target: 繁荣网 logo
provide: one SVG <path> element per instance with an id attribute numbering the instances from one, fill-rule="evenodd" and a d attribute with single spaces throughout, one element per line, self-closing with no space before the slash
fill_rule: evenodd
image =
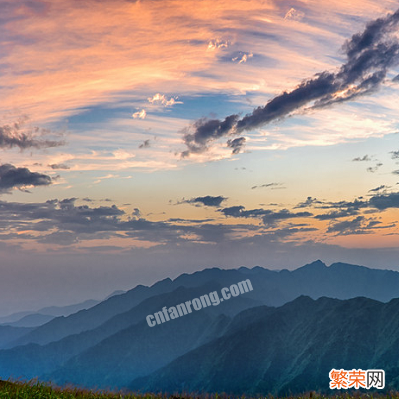
<path id="1" fill-rule="evenodd" d="M 332 369 L 329 374 L 330 380 L 331 380 L 329 384 L 330 389 L 348 389 L 353 388 L 357 389 L 362 388 L 368 389 L 372 388 L 383 389 L 385 386 L 385 370 L 375 369 L 366 370 L 358 369 L 346 370 L 342 369 L 338 370 Z"/>

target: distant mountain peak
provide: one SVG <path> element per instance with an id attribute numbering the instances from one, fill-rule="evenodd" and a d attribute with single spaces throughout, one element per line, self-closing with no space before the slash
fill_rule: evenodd
<path id="1" fill-rule="evenodd" d="M 308 265 L 308 266 L 323 267 L 327 267 L 326 264 L 319 259 L 309 264 Z"/>
<path id="2" fill-rule="evenodd" d="M 326 264 L 320 260 L 317 260 L 313 262 L 305 265 L 299 268 L 294 270 L 295 273 L 295 271 L 312 270 L 321 270 L 327 268 Z"/>

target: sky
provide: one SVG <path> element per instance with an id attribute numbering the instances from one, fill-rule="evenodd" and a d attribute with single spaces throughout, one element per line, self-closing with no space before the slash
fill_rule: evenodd
<path id="1" fill-rule="evenodd" d="M 293 269 L 320 258 L 326 263 L 343 262 L 399 271 L 399 14 L 396 1 L 278 0 L 96 0 L 0 1 L 0 303 L 0 315 L 52 305 L 65 305 L 91 298 L 100 299 L 118 289 L 126 289 L 210 267 L 232 268 L 261 266 L 273 269 Z"/>

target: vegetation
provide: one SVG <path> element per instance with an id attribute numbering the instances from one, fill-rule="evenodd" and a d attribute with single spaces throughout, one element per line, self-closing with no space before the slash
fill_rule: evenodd
<path id="1" fill-rule="evenodd" d="M 59 388 L 55 388 L 45 384 L 33 381 L 27 383 L 3 381 L 0 380 L 0 399 L 101 399 L 233 399 L 233 397 L 225 395 L 194 395 L 170 396 L 163 394 L 141 394 L 129 393 L 131 394 L 100 391 L 86 390 L 73 387 Z M 374 398 L 383 399 L 399 399 L 399 392 L 391 392 L 383 394 L 379 393 L 363 393 L 355 391 L 353 392 L 346 392 L 329 396 L 319 394 L 312 392 L 302 395 L 297 395 L 290 397 L 285 399 L 370 399 Z M 278 399 L 270 395 L 263 399 Z M 242 396 L 235 399 L 250 399 Z"/>
<path id="2" fill-rule="evenodd" d="M 124 395 L 120 393 L 113 393 L 100 391 L 86 390 L 72 387 L 60 388 L 55 388 L 45 384 L 36 382 L 30 382 L 26 383 L 18 382 L 0 381 L 0 399 L 82 399 L 145 399 L 157 399 L 161 396 L 151 395 Z"/>

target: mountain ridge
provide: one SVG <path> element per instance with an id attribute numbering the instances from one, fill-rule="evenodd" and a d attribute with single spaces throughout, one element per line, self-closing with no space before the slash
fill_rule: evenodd
<path id="1" fill-rule="evenodd" d="M 148 376 L 135 379 L 129 388 L 140 392 L 157 390 L 165 393 L 190 392 L 225 393 L 235 395 L 264 395 L 268 393 L 276 395 L 300 394 L 312 390 L 329 393 L 329 372 L 332 368 L 341 369 L 385 369 L 387 388 L 399 388 L 399 378 L 395 373 L 399 365 L 398 360 L 393 358 L 399 349 L 399 319 L 395 318 L 393 325 L 382 333 L 380 330 L 386 321 L 393 321 L 388 308 L 394 308 L 396 315 L 399 311 L 399 299 L 394 299 L 388 304 L 362 297 L 344 300 L 322 297 L 316 300 L 302 295 L 293 301 L 274 309 L 260 307 L 242 312 L 232 320 L 225 334 L 219 338 L 189 352 Z M 235 319 L 252 312 L 253 320 L 248 324 L 248 319 L 237 328 Z M 370 320 L 374 322 L 373 327 L 366 329 Z"/>

